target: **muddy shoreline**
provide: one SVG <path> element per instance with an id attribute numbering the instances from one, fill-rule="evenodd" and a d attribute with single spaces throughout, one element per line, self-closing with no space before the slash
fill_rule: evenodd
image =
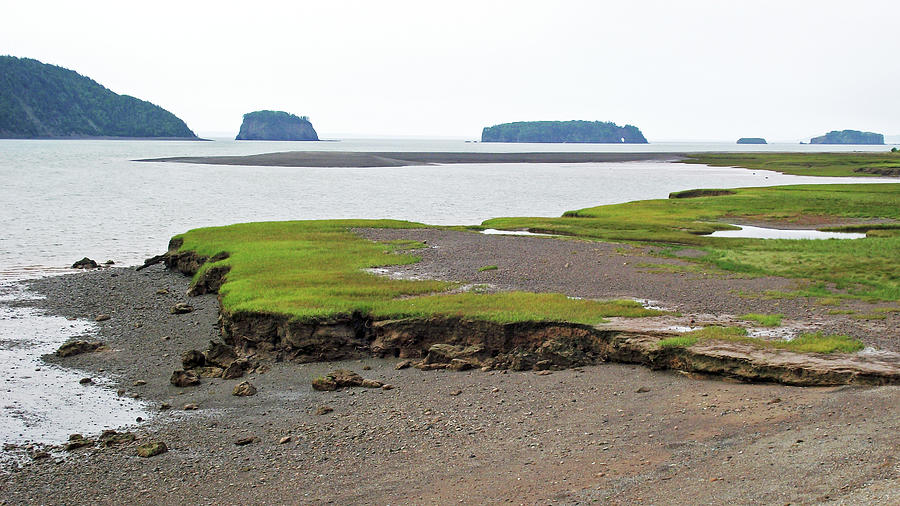
<path id="1" fill-rule="evenodd" d="M 591 501 L 708 504 L 794 502 L 887 503 L 899 501 L 900 456 L 896 452 L 900 427 L 900 387 L 810 387 L 733 383 L 630 365 L 607 363 L 550 372 L 394 369 L 400 358 L 370 358 L 322 363 L 270 362 L 268 371 L 233 380 L 204 379 L 198 387 L 176 388 L 168 380 L 186 349 L 202 349 L 219 336 L 217 299 L 211 294 L 187 297 L 188 278 L 156 266 L 140 271 L 114 268 L 29 282 L 46 300 L 21 302 L 54 314 L 93 320 L 101 312 L 111 317 L 97 326 L 108 351 L 51 360 L 92 373 L 112 375 L 127 395 L 138 395 L 156 410 L 165 402 L 174 408 L 158 412 L 136 429 L 136 443 L 112 448 L 85 448 L 1 472 L 0 489 L 6 503 L 159 503 L 172 496 L 183 502 L 398 503 L 494 502 L 577 504 Z M 763 307 L 778 301 L 716 295 L 718 278 L 697 273 L 649 273 L 637 265 L 648 258 L 638 251 L 594 250 L 599 244 L 529 238 L 486 238 L 473 234 L 423 237 L 431 246 L 405 275 L 434 275 L 508 288 L 568 286 L 568 293 L 629 293 L 631 285 L 663 291 L 669 281 L 685 288 L 669 294 L 679 307 L 710 311 Z M 336 392 L 314 392 L 309 380 L 337 368 L 347 368 L 395 387 L 391 390 L 349 389 Z M 170 451 L 148 460 L 135 456 L 135 444 L 150 440 L 164 440 Z M 615 281 L 579 284 L 575 278 L 598 279 L 588 268 L 606 260 Z M 231 390 L 241 380 L 251 381 L 260 392 L 252 397 L 232 397 Z M 179 301 L 193 305 L 194 312 L 174 316 L 169 309 Z M 776 306 L 799 317 L 809 309 L 797 300 L 794 305 Z M 489 255 L 498 271 L 476 272 Z M 891 334 L 872 341 L 896 345 Z M 538 278 L 530 269 L 539 266 L 546 275 Z M 183 411 L 184 404 L 197 404 L 199 410 Z M 316 415 L 322 405 L 334 411 Z"/>
<path id="2" fill-rule="evenodd" d="M 222 165 L 269 166 L 286 167 L 391 167 L 438 164 L 481 163 L 600 163 L 636 161 L 670 161 L 682 158 L 686 153 L 555 153 L 549 152 L 521 153 L 421 152 L 357 152 L 325 151 L 292 151 L 239 156 L 179 157 L 172 157 L 136 160 L 148 162 L 171 162 Z"/>

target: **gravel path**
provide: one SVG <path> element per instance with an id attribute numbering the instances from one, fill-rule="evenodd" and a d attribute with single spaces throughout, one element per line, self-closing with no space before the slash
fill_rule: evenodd
<path id="1" fill-rule="evenodd" d="M 137 443 L 109 448 L 84 448 L 0 471 L 0 503 L 85 504 L 219 504 L 223 503 L 370 504 L 425 504 L 505 502 L 528 504 L 630 503 L 683 504 L 794 503 L 888 504 L 900 502 L 900 387 L 857 388 L 803 388 L 764 384 L 737 384 L 618 364 L 606 364 L 543 375 L 534 372 L 394 370 L 395 359 L 310 364 L 272 363 L 269 372 L 246 377 L 260 392 L 253 397 L 233 397 L 230 390 L 241 380 L 205 379 L 198 387 L 176 388 L 167 382 L 185 349 L 202 348 L 216 335 L 216 297 L 185 297 L 188 279 L 154 267 L 143 271 L 108 269 L 40 280 L 31 284 L 48 299 L 28 302 L 52 313 L 91 319 L 103 312 L 112 318 L 99 324 L 99 337 L 111 350 L 55 360 L 64 365 L 115 376 L 126 395 L 138 394 L 152 406 L 173 405 L 136 428 Z M 616 254 L 614 246 L 527 238 L 492 237 L 431 231 L 418 235 L 432 245 L 416 269 L 446 268 L 440 275 L 523 288 L 527 282 L 551 291 L 572 282 L 570 294 L 636 295 L 711 311 L 736 311 L 758 299 L 730 298 L 709 288 L 725 282 L 716 277 L 643 274 L 631 262 L 658 261 L 637 255 L 603 258 Z M 310 379 L 342 366 L 394 386 L 391 390 L 352 389 L 319 393 L 310 388 Z M 572 269 L 597 269 L 598 261 L 620 265 L 630 281 L 611 275 L 603 290 L 577 281 Z M 170 451 L 152 458 L 137 458 L 135 444 L 150 440 L 164 440 Z M 668 297 L 662 285 L 644 284 L 645 275 L 692 285 Z M 447 265 L 436 261 L 455 245 L 466 253 Z M 182 315 L 168 314 L 175 302 L 190 302 L 196 311 Z M 472 273 L 486 263 L 499 265 L 498 272 Z M 242 447 L 234 443 L 249 436 L 256 439 Z M 317 416 L 322 405 L 334 410 Z M 193 402 L 199 410 L 180 409 Z"/>

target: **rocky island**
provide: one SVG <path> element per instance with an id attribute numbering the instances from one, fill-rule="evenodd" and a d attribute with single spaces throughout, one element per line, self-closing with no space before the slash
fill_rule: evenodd
<path id="1" fill-rule="evenodd" d="M 631 125 L 619 126 L 612 122 L 588 121 L 526 121 L 500 124 L 484 128 L 482 134 L 482 142 L 516 142 L 547 143 L 637 143 L 646 144 L 648 141 L 637 127 Z"/>
<path id="2" fill-rule="evenodd" d="M 42 63 L 34 59 L 0 56 L 0 138 L 148 138 L 197 139 L 195 135 L 183 121 L 170 112 L 154 104 L 126 95 L 119 95 L 91 79 L 66 68 Z"/>
<path id="3" fill-rule="evenodd" d="M 236 140 L 264 140 L 287 141 L 319 141 L 318 136 L 307 116 L 298 116 L 282 111 L 261 110 L 245 114 Z"/>
<path id="4" fill-rule="evenodd" d="M 815 137 L 810 140 L 810 144 L 848 144 L 871 145 L 884 145 L 884 138 L 883 134 L 868 132 L 863 132 L 855 130 L 843 130 L 841 131 L 832 131 L 823 136 Z"/>
<path id="5" fill-rule="evenodd" d="M 764 138 L 750 137 L 743 137 L 737 140 L 737 144 L 754 144 L 761 145 L 768 144 Z"/>

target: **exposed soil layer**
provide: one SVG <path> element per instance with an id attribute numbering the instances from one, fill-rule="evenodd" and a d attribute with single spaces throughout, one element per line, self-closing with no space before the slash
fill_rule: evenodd
<path id="1" fill-rule="evenodd" d="M 49 298 L 27 303 L 57 314 L 92 320 L 100 312 L 112 317 L 98 324 L 99 338 L 110 350 L 52 360 L 96 374 L 113 374 L 127 395 L 138 394 L 153 406 L 172 404 L 138 429 L 136 441 L 106 448 L 83 448 L 0 472 L 0 500 L 10 504 L 141 504 L 178 503 L 423 504 L 512 502 L 526 504 L 579 504 L 594 501 L 616 504 L 774 504 L 797 503 L 886 504 L 900 502 L 898 440 L 900 432 L 900 387 L 796 387 L 773 384 L 737 384 L 613 363 L 552 372 L 395 370 L 398 359 L 313 363 L 275 362 L 268 372 L 233 380 L 204 379 L 198 387 L 178 388 L 168 384 L 172 370 L 180 367 L 183 350 L 204 348 L 217 334 L 217 301 L 213 295 L 185 298 L 189 279 L 154 266 L 138 273 L 131 269 L 107 269 L 35 281 L 31 285 Z M 341 367 L 392 385 L 394 389 L 348 389 L 335 392 L 314 392 L 309 381 Z M 151 441 L 164 441 L 169 451 L 151 458 L 138 458 L 137 445 Z M 259 390 L 251 397 L 232 396 L 233 388 L 246 379 Z M 177 316 L 168 312 L 175 302 L 190 302 L 195 311 Z M 199 410 L 180 409 L 192 402 Z"/>
<path id="2" fill-rule="evenodd" d="M 681 158 L 683 153 L 550 153 L 546 152 L 530 153 L 408 152 L 385 152 L 293 151 L 240 156 L 180 157 L 174 157 L 138 160 L 136 161 L 155 161 L 225 165 L 304 167 L 388 167 L 435 164 L 474 163 L 572 163 L 642 161 L 654 160 L 661 161 Z"/>

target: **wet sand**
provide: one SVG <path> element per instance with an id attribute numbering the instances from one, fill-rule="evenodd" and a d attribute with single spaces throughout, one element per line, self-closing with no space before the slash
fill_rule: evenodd
<path id="1" fill-rule="evenodd" d="M 185 349 L 203 349 L 216 334 L 217 301 L 214 295 L 187 298 L 188 278 L 154 267 L 144 270 L 110 269 L 35 281 L 31 287 L 49 298 L 25 303 L 55 314 L 90 319 L 102 312 L 112 317 L 98 325 L 109 350 L 53 361 L 90 372 L 114 375 L 126 395 L 137 394 L 155 409 L 165 402 L 172 405 L 135 429 L 139 442 L 162 440 L 170 451 L 148 459 L 136 457 L 135 443 L 111 448 L 84 448 L 0 473 L 0 502 L 17 503 L 172 503 L 425 504 L 507 502 L 524 504 L 637 503 L 675 504 L 800 503 L 883 504 L 900 502 L 900 387 L 803 388 L 769 384 L 740 384 L 613 363 L 541 374 L 535 372 L 394 370 L 395 358 L 313 364 L 271 363 L 269 371 L 237 380 L 205 379 L 199 387 L 176 388 L 167 381 Z M 658 261 L 628 247 L 525 237 L 497 237 L 453 232 L 407 231 L 428 242 L 418 273 L 511 287 L 560 289 L 572 295 L 593 291 L 648 297 L 700 311 L 762 309 L 773 301 L 732 297 L 714 288 L 725 281 L 711 275 L 641 272 L 638 261 Z M 341 366 L 392 385 L 394 389 L 350 389 L 337 392 L 314 392 L 309 380 Z M 260 391 L 253 397 L 233 397 L 230 390 L 241 380 L 250 380 Z M 758 289 L 790 283 L 784 280 L 733 280 Z M 181 316 L 168 313 L 175 302 L 190 302 L 196 311 Z M 610 276 L 603 284 L 589 267 L 598 265 Z M 471 272 L 488 263 L 499 265 L 498 271 Z M 334 409 L 325 415 L 314 414 L 321 405 Z M 252 443 L 238 447 L 237 440 L 254 436 Z M 197 411 L 181 410 L 186 403 L 197 403 Z"/>
<path id="2" fill-rule="evenodd" d="M 299 167 L 389 167 L 436 164 L 481 163 L 568 163 L 646 161 L 665 161 L 681 159 L 684 153 L 550 153 L 544 152 L 534 153 L 406 152 L 387 152 L 293 151 L 240 156 L 180 157 L 173 157 L 137 160 L 137 161 L 170 162 L 225 165 Z"/>

